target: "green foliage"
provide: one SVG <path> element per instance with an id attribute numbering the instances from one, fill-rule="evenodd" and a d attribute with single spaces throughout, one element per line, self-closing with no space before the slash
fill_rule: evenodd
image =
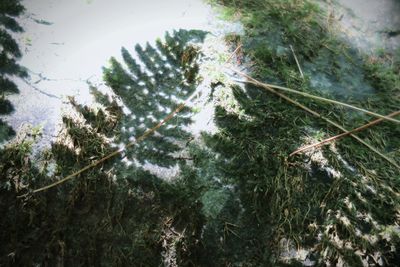
<path id="1" fill-rule="evenodd" d="M 187 118 L 190 110 L 186 109 L 167 127 L 158 131 L 156 135 L 128 151 L 124 156 L 114 158 L 78 177 L 72 182 L 40 194 L 30 195 L 29 191 L 76 171 L 114 150 L 114 145 L 130 142 L 130 137 L 139 135 L 167 115 L 179 102 L 193 92 L 198 82 L 198 45 L 206 34 L 200 31 L 181 31 L 166 35 L 165 42 L 158 40 L 156 46 L 135 47 L 141 62 L 136 62 L 126 49 L 122 50 L 125 66 L 112 59 L 110 67 L 104 70 L 105 80 L 116 95 L 109 97 L 92 87 L 92 92 L 100 108 L 83 106 L 70 99 L 80 118 L 63 117 L 65 131 L 60 138 L 45 155 L 43 159 L 45 167 L 41 171 L 31 163 L 30 152 L 25 142 L 8 146 L 2 155 L 0 167 L 1 208 L 2 216 L 0 220 L 1 227 L 11 231 L 1 231 L 0 266 L 21 265 L 25 266 L 64 264 L 68 266 L 160 266 L 163 260 L 161 253 L 165 242 L 172 242 L 178 253 L 174 259 L 185 265 L 190 261 L 196 261 L 196 253 L 204 219 L 201 213 L 200 199 L 202 187 L 187 164 L 175 155 L 184 149 L 190 135 L 183 127 L 191 121 Z M 145 170 L 140 163 L 150 163 L 154 166 L 165 167 L 179 165 L 185 174 L 183 178 L 170 182 L 165 181 Z M 54 176 L 48 178 L 47 173 L 50 165 L 56 165 Z M 29 194 L 20 199 L 15 198 L 25 193 Z"/>
<path id="2" fill-rule="evenodd" d="M 112 91 L 111 96 L 91 87 L 97 107 L 81 106 L 76 99 L 69 99 L 77 114 L 62 118 L 65 130 L 50 150 L 42 154 L 43 169 L 33 165 L 30 154 L 32 141 L 24 140 L 9 146 L 1 153 L 0 170 L 0 227 L 9 231 L 0 231 L 0 266 L 56 265 L 77 266 L 157 266 L 171 264 L 181 266 L 301 266 L 301 259 L 283 260 L 281 256 L 287 252 L 281 242 L 287 240 L 290 247 L 306 249 L 317 266 L 335 265 L 342 261 L 348 266 L 360 266 L 363 260 L 376 265 L 378 253 L 387 265 L 397 265 L 399 245 L 399 171 L 351 139 L 345 139 L 337 143 L 289 160 L 287 155 L 303 144 L 336 133 L 328 125 L 254 86 L 238 87 L 214 81 L 215 122 L 219 128 L 217 134 L 204 134 L 196 140 L 187 129 L 192 112 L 188 107 L 152 136 L 118 156 L 88 170 L 69 182 L 38 194 L 30 194 L 30 190 L 46 185 L 82 168 L 142 134 L 165 117 L 182 101 L 193 93 L 201 80 L 199 69 L 202 58 L 199 47 L 204 39 L 206 32 L 181 30 L 167 35 L 153 46 L 135 46 L 135 56 L 128 49 L 122 48 L 123 63 L 112 58 L 108 67 L 104 68 L 104 79 Z M 317 68 L 335 85 L 358 87 L 358 82 L 370 85 L 372 91 L 358 98 L 354 95 L 348 98 L 348 102 L 385 113 L 398 104 L 398 69 L 386 66 L 380 61 L 367 60 L 333 38 L 319 19 L 319 8 L 306 1 L 222 1 L 212 1 L 226 6 L 230 15 L 240 18 L 247 30 L 244 36 L 229 35 L 226 40 L 232 44 L 243 43 L 243 54 L 253 62 L 252 75 L 260 79 L 331 97 L 345 97 L 328 86 L 321 90 L 313 83 L 318 77 Z M 379 129 L 372 129 L 360 135 L 386 154 L 398 159 L 400 128 L 384 122 Z M 366 117 L 319 103 L 298 99 L 304 104 L 350 128 L 366 121 Z M 163 172 L 172 167 L 179 167 L 179 174 L 171 179 L 163 179 L 147 169 L 148 165 Z M 305 80 L 300 76 L 289 45 L 293 46 L 306 74 Z M 349 79 L 345 74 L 353 69 L 362 78 Z M 24 198 L 16 197 L 28 193 Z"/>
<path id="3" fill-rule="evenodd" d="M 0 56 L 0 115 L 10 114 L 13 110 L 11 103 L 5 97 L 10 94 L 18 93 L 18 90 L 15 84 L 10 79 L 11 76 L 17 76 L 22 77 L 26 76 L 26 72 L 17 63 L 18 58 L 21 57 L 21 52 L 16 42 L 10 33 L 11 32 L 21 32 L 22 30 L 16 19 L 24 10 L 24 9 L 19 0 L 12 0 L 8 1 L 1 1 L 0 6 L 0 45 L 1 49 Z M 5 122 L 0 119 L 0 143 L 8 139 L 10 135 L 14 135 L 14 132 Z"/>
<path id="4" fill-rule="evenodd" d="M 223 105 L 216 110 L 216 122 L 220 130 L 219 134 L 207 138 L 206 144 L 226 159 L 224 168 L 238 189 L 241 202 L 246 211 L 243 218 L 254 223 L 245 225 L 253 230 L 239 232 L 239 236 L 253 245 L 248 247 L 245 262 L 252 266 L 271 265 L 279 264 L 278 255 L 283 248 L 279 245 L 282 239 L 291 240 L 295 246 L 306 249 L 319 265 L 324 266 L 328 261 L 335 266 L 341 258 L 348 266 L 360 266 L 362 258 L 373 265 L 372 255 L 380 252 L 388 265 L 397 263 L 398 242 L 384 235 L 384 228 L 398 224 L 399 188 L 399 170 L 383 161 L 369 150 L 350 138 L 316 151 L 311 151 L 303 156 L 287 160 L 287 155 L 300 146 L 314 141 L 315 132 L 332 135 L 338 132 L 303 111 L 253 86 L 246 86 L 244 90 L 237 87 L 231 88 L 242 112 L 238 113 Z M 399 106 L 398 68 L 382 64 L 384 60 L 369 59 L 357 53 L 332 36 L 328 28 L 322 22 L 318 8 L 307 1 L 212 1 L 216 5 L 225 6 L 245 24 L 245 35 L 241 37 L 244 53 L 251 61 L 251 75 L 261 80 L 332 98 L 341 98 L 350 103 L 385 114 L 392 112 Z M 381 150 L 396 159 L 399 155 L 399 125 L 384 123 L 359 135 Z M 297 99 L 307 106 L 351 129 L 366 123 L 367 117 L 339 108 L 302 99 Z M 301 78 L 290 45 L 292 45 L 305 74 L 305 79 Z M 256 247 L 269 248 L 264 251 L 256 251 Z M 292 267 L 297 263 L 284 262 Z"/>
<path id="5" fill-rule="evenodd" d="M 172 36 L 166 34 L 164 43 L 158 40 L 155 48 L 147 44 L 145 48 L 137 45 L 135 49 L 139 59 L 144 64 L 142 68 L 124 47 L 121 51 L 126 68 L 112 57 L 110 61 L 110 67 L 104 69 L 104 79 L 126 108 L 131 112 L 133 116 L 123 116 L 118 130 L 119 134 L 116 138 L 115 142 L 129 143 L 129 139 L 133 136 L 140 136 L 148 129 L 152 127 L 164 118 L 184 100 L 190 96 L 197 87 L 198 59 L 198 48 L 188 42 L 201 42 L 205 36 L 205 32 L 195 31 L 185 31 L 181 30 Z M 189 111 L 186 107 L 175 119 L 169 122 L 167 126 L 158 130 L 156 135 L 151 136 L 132 150 L 127 152 L 127 159 L 135 159 L 142 163 L 147 162 L 165 167 L 173 166 L 177 162 L 173 160 L 172 153 L 181 150 L 176 143 L 188 141 L 189 134 L 182 129 L 192 121 L 187 115 Z"/>

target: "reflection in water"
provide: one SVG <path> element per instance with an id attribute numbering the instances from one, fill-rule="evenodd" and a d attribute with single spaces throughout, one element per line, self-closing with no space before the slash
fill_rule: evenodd
<path id="1" fill-rule="evenodd" d="M 198 67 L 199 48 L 194 44 L 203 42 L 206 32 L 193 30 L 189 31 L 179 30 L 172 35 L 166 34 L 164 43 L 159 39 L 154 47 L 148 44 L 144 48 L 138 44 L 135 49 L 141 64 L 137 62 L 125 48 L 121 49 L 125 67 L 113 57 L 110 62 L 110 67 L 104 69 L 104 77 L 105 81 L 127 110 L 127 115 L 123 116 L 117 130 L 118 134 L 113 142 L 126 144 L 135 136 L 139 136 L 162 120 L 175 108 L 192 94 L 198 86 Z M 147 163 L 154 164 L 164 167 L 170 167 L 176 163 L 172 154 L 181 149 L 181 146 L 190 140 L 190 134 L 184 129 L 191 121 L 187 107 L 164 127 L 160 128 L 155 135 L 148 138 L 132 150 L 127 152 L 127 159 L 136 160 L 143 164 Z"/>
<path id="2" fill-rule="evenodd" d="M 121 46 L 128 47 L 137 43 L 143 44 L 148 41 L 152 41 L 163 35 L 166 30 L 177 29 L 208 29 L 209 7 L 200 1 L 194 0 L 174 0 L 165 2 L 154 0 L 143 1 L 135 0 L 115 0 L 111 5 L 109 0 L 96 0 L 92 1 L 78 0 L 39 0 L 23 2 L 27 11 L 26 16 L 20 21 L 26 31 L 20 41 L 26 53 L 21 62 L 25 66 L 36 73 L 40 73 L 50 78 L 63 79 L 85 80 L 91 77 L 91 81 L 101 81 L 101 67 L 107 60 L 110 55 L 118 55 Z M 67 84 L 61 88 L 43 87 L 46 89 L 69 94 Z M 49 24 L 38 23 L 37 20 L 47 21 Z"/>
<path id="3" fill-rule="evenodd" d="M 103 85 L 102 68 L 112 54 L 119 60 L 122 60 L 119 51 L 121 46 L 129 47 L 137 43 L 144 45 L 148 40 L 152 42 L 166 31 L 177 29 L 194 29 L 209 30 L 213 29 L 210 8 L 200 0 L 174 0 L 166 2 L 155 0 L 146 1 L 130 0 L 117 0 L 112 2 L 105 0 L 86 1 L 82 0 L 47 0 L 29 1 L 23 1 L 27 11 L 18 21 L 26 31 L 17 39 L 23 53 L 20 64 L 28 69 L 30 77 L 27 84 L 23 81 L 16 81 L 21 92 L 20 96 L 10 98 L 17 111 L 6 119 L 13 128 L 17 129 L 23 124 L 43 125 L 44 136 L 43 143 L 48 144 L 56 133 L 62 112 L 69 112 L 69 107 L 66 103 L 65 96 L 74 95 L 82 102 L 91 103 L 91 97 L 88 90 L 87 81 L 99 87 Z"/>
<path id="4" fill-rule="evenodd" d="M 385 49 L 388 52 L 395 52 L 400 46 L 400 2 L 397 0 L 383 0 L 379 1 L 371 0 L 338 0 L 329 10 L 331 16 L 335 18 L 347 41 L 357 48 L 368 54 L 374 54 Z"/>
<path id="5" fill-rule="evenodd" d="M 0 266 L 10 262 L 15 265 L 120 266 L 214 266 L 247 265 L 252 266 L 277 265 L 279 255 L 304 262 L 306 257 L 315 264 L 346 262 L 351 266 L 362 266 L 361 261 L 373 262 L 387 260 L 389 265 L 397 262 L 399 242 L 396 238 L 399 195 L 396 191 L 399 186 L 398 171 L 371 157 L 370 152 L 348 140 L 295 160 L 287 159 L 287 154 L 297 147 L 302 137 L 321 134 L 309 128 L 325 130 L 326 125 L 301 111 L 254 87 L 241 88 L 229 85 L 224 79 L 213 81 L 216 112 L 217 134 L 201 135 L 205 139 L 192 141 L 193 135 L 182 126 L 190 125 L 190 112 L 188 108 L 154 135 L 119 157 L 90 170 L 57 188 L 16 201 L 16 196 L 56 179 L 45 176 L 51 165 L 56 177 L 64 176 L 89 164 L 140 134 L 163 118 L 182 100 L 192 93 L 199 84 L 199 64 L 203 58 L 198 49 L 206 32 L 179 30 L 152 45 L 136 46 L 137 57 L 127 49 L 122 49 L 122 60 L 113 58 L 104 70 L 104 78 L 112 93 L 108 95 L 93 87 L 96 106 L 84 106 L 71 97 L 71 102 L 78 114 L 64 117 L 65 134 L 44 157 L 43 172 L 31 166 L 28 156 L 9 147 L 2 156 L 2 161 L 13 163 L 0 165 L 0 173 L 4 173 L 0 190 L 1 225 L 4 230 L 0 240 L 7 240 L 0 248 Z M 308 24 L 310 16 L 297 1 L 288 3 L 268 1 L 270 9 L 256 10 L 248 2 L 234 3 L 239 13 L 248 13 L 251 29 L 244 38 L 238 37 L 233 40 L 244 40 L 244 52 L 253 57 L 255 74 L 266 80 L 273 80 L 308 90 L 315 75 L 301 79 L 289 48 L 293 41 L 299 49 L 298 59 L 309 69 L 321 67 L 331 80 L 349 85 L 353 81 L 341 78 L 341 73 L 351 71 L 348 66 L 334 61 L 336 51 L 327 50 L 318 41 L 326 37 L 324 31 L 312 31 Z M 179 166 L 180 175 L 166 182 L 142 167 L 146 164 L 163 167 Z M 346 116 L 342 111 L 302 100 L 325 115 Z M 265 26 L 272 28 L 283 38 L 268 41 Z M 386 99 L 377 93 L 375 102 L 399 104 L 397 99 Z M 394 138 L 384 136 L 380 147 L 388 148 Z M 302 259 L 291 255 L 296 246 L 302 249 Z M 380 132 L 399 136 L 400 128 Z M 354 119 L 341 117 L 343 124 L 353 124 Z M 286 262 L 297 267 L 302 262 Z M 254 23 L 250 18 L 259 19 L 263 23 Z M 302 36 L 314 37 L 312 41 L 305 40 Z"/>
<path id="6" fill-rule="evenodd" d="M 113 94 L 106 95 L 95 88 L 91 90 L 95 98 L 96 106 L 80 105 L 74 98 L 70 99 L 79 116 L 67 116 L 63 118 L 65 132 L 58 142 L 53 144 L 51 154 L 44 154 L 45 160 L 42 172 L 31 166 L 29 161 L 16 161 L 16 165 L 8 164 L 0 165 L 0 171 L 10 174 L 3 178 L 4 184 L 19 176 L 24 188 L 13 183 L 8 187 L 0 187 L 2 201 L 0 207 L 4 215 L 0 221 L 1 225 L 13 230 L 2 233 L 2 240 L 18 240 L 0 247 L 0 255 L 6 255 L 5 251 L 14 250 L 13 262 L 22 266 L 29 263 L 54 265 L 58 263 L 73 266 L 90 265 L 159 266 L 163 264 L 171 266 L 199 266 L 222 265 L 229 262 L 247 260 L 242 256 L 248 252 L 242 248 L 249 243 L 242 243 L 236 231 L 243 226 L 240 220 L 243 212 L 229 173 L 224 173 L 225 161 L 212 151 L 199 145 L 188 130 L 190 110 L 186 109 L 151 137 L 122 155 L 86 172 L 72 181 L 52 190 L 31 196 L 20 202 L 12 202 L 16 195 L 25 192 L 27 188 L 37 188 L 57 178 L 50 178 L 45 174 L 52 169 L 55 177 L 61 177 L 81 168 L 115 149 L 113 145 L 125 144 L 164 117 L 182 100 L 193 93 L 200 81 L 199 64 L 203 58 L 199 48 L 207 32 L 180 30 L 165 36 L 165 40 L 158 40 L 155 46 L 148 45 L 135 47 L 139 60 L 135 60 L 127 49 L 122 49 L 123 62 L 111 58 L 109 67 L 104 69 L 104 77 Z M 161 179 L 142 168 L 144 162 L 163 167 L 179 165 L 180 175 L 169 181 Z M 11 146 L 4 154 L 2 161 L 6 162 L 15 152 Z M 8 257 L 0 257 L 0 264 L 7 262 Z M 15 218 L 28 223 L 13 224 Z M 27 175 L 23 170 L 32 167 Z M 46 231 L 52 234 L 37 234 Z"/>
<path id="7" fill-rule="evenodd" d="M 180 158 L 175 154 L 184 149 L 191 136 L 183 127 L 189 123 L 189 109 L 186 109 L 153 136 L 131 149 L 124 155 L 87 172 L 72 183 L 67 183 L 61 188 L 38 194 L 24 201 L 24 207 L 15 202 L 16 217 L 23 221 L 30 217 L 31 224 L 13 224 L 14 216 L 6 206 L 0 206 L 4 216 L 0 224 L 14 230 L 2 234 L 2 240 L 18 240 L 0 248 L 1 255 L 6 255 L 5 251 L 14 250 L 14 261 L 22 266 L 30 262 L 54 265 L 58 262 L 73 266 L 103 264 L 108 266 L 123 265 L 142 265 L 159 266 L 163 259 L 161 255 L 171 255 L 171 250 L 176 248 L 178 255 L 164 261 L 178 261 L 184 264 L 193 256 L 187 248 L 197 245 L 194 239 L 199 238 L 203 220 L 200 210 L 199 194 L 201 188 L 184 158 Z M 111 97 L 91 88 L 98 107 L 88 107 L 71 100 L 80 117 L 64 117 L 65 134 L 60 141 L 52 146 L 52 158 L 56 161 L 55 176 L 64 176 L 88 164 L 113 150 L 111 143 L 128 143 L 132 136 L 139 135 L 167 115 L 180 101 L 190 95 L 198 85 L 199 57 L 198 44 L 202 43 L 207 32 L 181 30 L 165 36 L 165 41 L 158 40 L 155 46 L 136 46 L 136 52 L 141 60 L 134 60 L 128 50 L 122 49 L 124 64 L 112 58 L 109 67 L 104 69 L 105 80 L 114 93 Z M 146 162 L 165 167 L 178 164 L 185 176 L 170 182 L 165 182 L 142 168 L 139 163 Z M 48 183 L 51 179 L 45 177 L 47 166 L 41 174 L 34 168 L 21 179 L 32 188 Z M 9 188 L 1 187 L 2 203 L 9 203 L 22 188 L 11 186 Z M 23 168 L 0 164 L 0 171 L 10 174 L 10 180 Z M 50 231 L 52 235 L 35 235 L 36 231 Z M 14 153 L 11 147 L 4 152 L 5 158 Z M 8 261 L 7 257 L 0 256 L 0 264 Z M 43 229 L 40 222 L 49 222 Z M 162 240 L 167 243 L 162 249 Z M 130 160 L 130 165 L 122 158 Z M 18 232 L 18 238 L 12 233 Z M 56 216 L 49 216 L 48 211 Z"/>

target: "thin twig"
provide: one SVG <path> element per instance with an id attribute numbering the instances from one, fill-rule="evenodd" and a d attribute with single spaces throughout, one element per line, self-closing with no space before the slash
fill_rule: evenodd
<path id="1" fill-rule="evenodd" d="M 291 50 L 293 54 L 294 58 L 300 73 L 302 79 L 304 79 L 304 76 L 300 65 L 294 50 L 291 44 L 290 46 Z"/>
<path id="2" fill-rule="evenodd" d="M 238 70 L 228 67 L 231 70 L 248 79 L 250 81 L 245 81 L 243 82 L 251 83 L 255 84 L 257 86 L 266 88 L 270 88 L 284 91 L 304 96 L 309 98 L 318 100 L 338 105 L 344 106 L 348 108 L 362 112 L 378 118 L 380 118 L 397 123 L 400 123 L 400 120 L 394 119 L 395 118 L 390 118 L 374 112 L 345 103 L 338 101 L 313 95 L 303 92 L 289 88 L 281 86 L 269 84 L 261 82 L 242 72 Z"/>
<path id="3" fill-rule="evenodd" d="M 245 82 L 250 83 L 259 87 L 261 87 L 274 94 L 297 106 L 311 114 L 323 120 L 329 124 L 339 129 L 344 132 L 349 132 L 345 128 L 329 119 L 323 116 L 317 112 L 312 110 L 298 102 L 290 98 L 283 94 L 276 91 L 268 85 L 261 83 L 247 75 L 246 74 L 242 75 L 242 73 L 232 69 L 232 70 L 245 77 L 250 78 L 249 81 L 245 81 Z M 350 132 L 350 136 L 356 140 L 387 161 L 397 168 L 400 169 L 400 165 L 397 164 L 394 160 L 378 151 L 378 150 L 357 136 L 351 133 Z"/>
<path id="4" fill-rule="evenodd" d="M 309 145 L 302 147 L 291 153 L 289 156 L 290 157 L 310 149 L 313 148 L 319 147 L 323 145 L 327 144 L 333 141 L 349 135 L 358 132 L 362 131 L 366 129 L 383 121 L 383 119 L 378 119 L 362 126 L 354 129 L 348 132 L 343 133 L 326 139 L 320 142 L 319 142 Z M 400 111 L 396 111 L 388 115 L 387 117 L 392 117 L 396 116 L 400 114 Z"/>
<path id="5" fill-rule="evenodd" d="M 238 45 L 236 49 L 233 51 L 225 62 L 224 65 L 228 63 L 234 56 L 242 46 L 242 44 Z"/>

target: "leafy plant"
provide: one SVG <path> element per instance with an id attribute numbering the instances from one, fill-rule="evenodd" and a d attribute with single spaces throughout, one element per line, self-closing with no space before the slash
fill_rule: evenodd
<path id="1" fill-rule="evenodd" d="M 27 74 L 23 68 L 18 65 L 17 61 L 21 56 L 21 52 L 16 42 L 10 32 L 22 32 L 23 30 L 16 20 L 16 18 L 23 13 L 24 9 L 19 0 L 11 0 L 9 1 L 3 1 L 0 4 L 0 47 L 2 48 L 0 54 L 0 115 L 10 114 L 13 110 L 12 104 L 6 99 L 6 95 L 18 93 L 18 89 L 15 83 L 9 78 L 13 76 L 25 77 Z M 11 135 L 15 133 L 4 121 L 0 119 L 0 142 L 5 141 Z"/>

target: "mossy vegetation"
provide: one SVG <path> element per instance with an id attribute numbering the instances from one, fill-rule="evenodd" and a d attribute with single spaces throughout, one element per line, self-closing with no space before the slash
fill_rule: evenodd
<path id="1" fill-rule="evenodd" d="M 181 102 L 193 94 L 202 81 L 200 69 L 207 57 L 200 52 L 207 32 L 181 30 L 168 34 L 153 45 L 135 46 L 136 57 L 129 49 L 122 48 L 123 63 L 112 58 L 104 71 L 104 80 L 112 92 L 108 94 L 91 87 L 96 106 L 82 106 L 77 99 L 69 99 L 76 112 L 63 118 L 64 130 L 49 151 L 45 151 L 34 161 L 31 156 L 31 146 L 37 133 L 9 144 L 1 153 L 0 170 L 0 241 L 0 265 L 9 266 L 54 265 L 69 266 L 301 266 L 306 263 L 316 266 L 395 266 L 399 260 L 399 170 L 350 137 L 289 159 L 289 154 L 302 145 L 339 133 L 335 128 L 262 89 L 236 82 L 237 78 L 217 73 L 212 75 L 210 100 L 215 106 L 216 133 L 204 133 L 198 138 L 188 131 L 193 111 L 187 107 L 152 136 L 121 154 L 81 174 L 74 179 L 57 187 L 35 194 L 30 191 L 60 179 L 127 144 L 163 119 Z M 316 5 L 306 1 L 220 1 L 211 2 L 222 9 L 226 17 L 240 20 L 245 28 L 245 35 L 230 34 L 225 39 L 234 50 L 241 43 L 242 48 L 233 60 L 235 64 L 245 68 L 257 79 L 340 100 L 387 115 L 399 105 L 399 63 L 386 64 L 385 55 L 370 57 L 358 54 L 331 32 L 322 12 Z M 400 153 L 400 126 L 390 122 L 383 122 L 379 126 L 363 132 L 359 136 L 393 159 L 398 160 Z M 296 96 L 298 101 L 350 129 L 354 128 L 370 120 L 369 116 Z M 173 167 L 180 171 L 174 176 L 164 180 L 154 172 L 155 168 L 166 172 Z M 304 78 L 300 74 L 294 53 L 303 67 Z"/>
<path id="2" fill-rule="evenodd" d="M 397 229 L 399 200 L 398 190 L 400 174 L 398 169 L 390 165 L 368 149 L 350 138 L 308 153 L 295 159 L 286 156 L 302 145 L 339 132 L 303 111 L 276 97 L 252 86 L 246 86 L 244 90 L 234 87 L 233 92 L 241 106 L 252 119 L 241 119 L 241 114 L 233 115 L 223 107 L 218 109 L 217 122 L 223 131 L 209 140 L 216 150 L 234 161 L 228 168 L 232 177 L 237 177 L 234 184 L 243 183 L 241 199 L 249 209 L 247 216 L 260 225 L 262 234 L 253 236 L 261 248 L 276 256 L 283 249 L 279 241 L 286 240 L 289 247 L 307 250 L 309 259 L 319 266 L 342 264 L 347 266 L 370 265 L 393 265 L 397 261 L 398 239 L 398 229 L 385 236 L 385 229 Z M 390 54 L 379 58 L 359 54 L 347 44 L 334 36 L 324 18 L 324 14 L 316 5 L 306 1 L 255 1 L 211 1 L 219 7 L 230 9 L 231 19 L 239 19 L 245 25 L 245 35 L 239 38 L 243 45 L 243 54 L 249 58 L 246 66 L 252 76 L 260 80 L 331 98 L 335 98 L 385 114 L 395 111 L 399 106 L 399 84 L 400 78 L 398 65 L 385 63 Z M 399 158 L 399 125 L 386 122 L 359 135 L 368 142 L 393 158 Z M 364 124 L 371 118 L 341 108 L 291 96 L 312 109 L 350 129 Z M 266 261 L 261 255 L 254 255 L 252 266 L 263 265 Z M 294 52 L 301 63 L 305 76 L 303 80 L 294 57 Z"/>
<path id="3" fill-rule="evenodd" d="M 198 61 L 197 43 L 202 41 L 206 33 L 199 31 L 181 31 L 165 36 L 165 42 L 157 41 L 156 46 L 135 46 L 142 66 L 137 63 L 126 49 L 122 49 L 124 65 L 113 59 L 104 71 L 105 80 L 116 95 L 111 97 L 91 88 L 99 107 L 95 108 L 80 105 L 72 98 L 71 102 L 77 113 L 63 118 L 65 130 L 42 161 L 40 169 L 32 164 L 29 155 L 30 149 L 20 149 L 26 146 L 26 140 L 8 146 L 3 153 L 0 167 L 2 188 L 2 215 L 1 225 L 8 231 L 2 231 L 2 240 L 7 241 L 1 245 L 1 265 L 50 265 L 65 264 L 69 266 L 91 266 L 95 265 L 110 266 L 159 266 L 162 262 L 163 242 L 175 242 L 181 247 L 191 246 L 194 238 L 199 235 L 201 216 L 197 214 L 198 208 L 195 181 L 189 178 L 167 183 L 143 168 L 144 163 L 165 168 L 179 164 L 184 171 L 186 163 L 174 155 L 188 140 L 190 134 L 184 130 L 184 125 L 191 121 L 187 114 L 190 110 L 183 111 L 166 127 L 123 155 L 87 172 L 62 188 L 31 196 L 29 191 L 79 169 L 114 150 L 116 145 L 128 143 L 131 137 L 140 135 L 147 127 L 151 126 L 166 116 L 178 101 L 193 93 L 197 83 Z M 183 262 L 190 260 L 191 250 L 181 249 L 173 260 Z M 26 197 L 17 199 L 23 192 L 28 193 Z"/>
<path id="4" fill-rule="evenodd" d="M 0 115 L 6 115 L 13 112 L 13 107 L 9 100 L 6 99 L 7 95 L 14 94 L 19 92 L 17 86 L 9 77 L 16 76 L 23 77 L 27 75 L 23 68 L 17 64 L 17 59 L 21 57 L 21 52 L 14 38 L 11 33 L 18 33 L 24 31 L 15 19 L 23 13 L 24 9 L 19 0 L 11 0 L 9 1 L 2 1 L 0 4 L 0 49 L 1 47 L 0 56 Z M 15 134 L 14 130 L 3 121 L 0 118 L 0 144 L 6 140 L 11 136 Z"/>

